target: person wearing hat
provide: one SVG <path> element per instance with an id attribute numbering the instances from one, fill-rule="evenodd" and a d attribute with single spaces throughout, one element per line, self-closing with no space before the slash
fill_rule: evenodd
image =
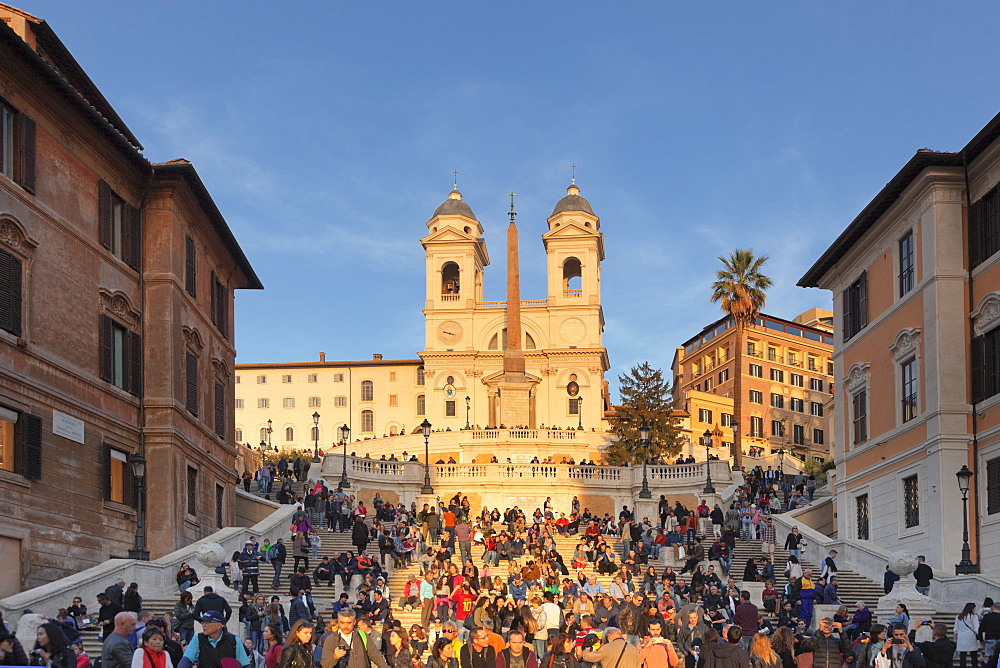
<path id="1" fill-rule="evenodd" d="M 244 588 L 244 593 L 251 591 L 251 586 L 253 595 L 259 593 L 259 567 L 263 557 L 256 547 L 256 542 L 252 540 L 247 540 L 244 549 L 239 555 L 238 564 L 243 574 Z"/>
<path id="2" fill-rule="evenodd" d="M 199 616 L 203 631 L 194 638 L 187 648 L 177 668 L 191 668 L 192 664 L 197 663 L 199 668 L 234 668 L 232 661 L 236 662 L 241 666 L 249 666 L 250 660 L 242 643 L 226 629 L 226 617 L 216 610 L 207 610 Z"/>

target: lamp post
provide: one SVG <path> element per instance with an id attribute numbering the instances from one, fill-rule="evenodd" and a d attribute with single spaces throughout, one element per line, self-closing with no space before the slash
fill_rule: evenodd
<path id="1" fill-rule="evenodd" d="M 424 479 L 424 483 L 421 489 L 421 494 L 435 494 L 431 483 L 429 473 L 429 438 L 431 431 L 431 423 L 425 418 L 420 426 L 424 437 L 425 443 Z"/>
<path id="2" fill-rule="evenodd" d="M 314 438 L 314 456 L 312 460 L 313 463 L 320 463 L 320 459 L 318 453 L 318 447 L 319 431 L 318 426 L 320 415 L 318 412 L 314 412 L 312 416 L 314 423 L 314 428 L 313 432 Z"/>
<path id="3" fill-rule="evenodd" d="M 962 493 L 963 515 L 963 536 L 962 557 L 960 562 L 956 566 L 956 575 L 977 573 L 979 569 L 971 560 L 971 556 L 969 540 L 968 515 L 968 493 L 974 473 L 967 465 L 963 465 L 961 469 L 956 473 L 959 488 Z"/>
<path id="4" fill-rule="evenodd" d="M 638 494 L 638 498 L 643 499 L 652 499 L 652 494 L 648 486 L 647 470 L 648 452 L 650 441 L 650 426 L 644 419 L 639 428 L 640 442 L 644 449 L 643 466 L 643 473 L 642 488 Z"/>
<path id="5" fill-rule="evenodd" d="M 712 482 L 710 471 L 710 449 L 712 442 L 712 432 L 707 428 L 703 435 L 703 442 L 706 448 L 706 485 L 703 491 L 705 495 L 717 493 Z"/>
<path id="6" fill-rule="evenodd" d="M 784 482 L 783 463 L 783 459 L 785 452 L 784 447 L 779 447 L 778 453 L 779 461 L 779 482 Z"/>
<path id="7" fill-rule="evenodd" d="M 343 444 L 343 465 L 342 476 L 338 486 L 338 490 L 346 489 L 351 487 L 350 483 L 347 477 L 346 468 L 347 447 L 348 447 L 350 433 L 350 429 L 345 423 L 340 429 L 340 434 Z"/>
<path id="8" fill-rule="evenodd" d="M 730 455 L 734 463 L 736 460 L 736 445 L 739 427 L 739 423 L 733 420 L 730 424 L 734 437 L 731 446 L 730 451 Z"/>
<path id="9" fill-rule="evenodd" d="M 577 430 L 583 430 L 582 421 L 582 396 L 577 396 L 578 420 L 578 425 Z"/>
<path id="10" fill-rule="evenodd" d="M 128 553 L 128 558 L 145 561 L 149 561 L 150 554 L 146 547 L 145 512 L 145 495 L 146 489 L 144 480 L 145 476 L 146 460 L 140 453 L 135 453 L 129 460 L 134 480 L 134 486 L 136 497 L 136 522 L 135 545 Z"/>
<path id="11" fill-rule="evenodd" d="M 470 430 L 471 428 L 469 416 L 470 414 L 470 406 L 471 398 L 468 396 L 465 397 L 466 407 L 466 422 L 465 429 Z"/>

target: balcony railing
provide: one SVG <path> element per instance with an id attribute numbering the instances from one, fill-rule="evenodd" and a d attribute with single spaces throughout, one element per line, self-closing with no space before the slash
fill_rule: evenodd
<path id="1" fill-rule="evenodd" d="M 480 309 L 506 309 L 507 301 L 491 301 L 489 302 L 477 302 L 476 307 Z M 543 308 L 547 306 L 547 300 L 521 300 L 521 308 Z"/>
<path id="2" fill-rule="evenodd" d="M 575 440 L 579 431 L 573 430 L 531 429 L 497 429 L 472 430 L 472 440 L 546 440 Z"/>
<path id="3" fill-rule="evenodd" d="M 572 298 L 578 298 L 582 297 L 583 292 L 580 288 L 576 290 L 568 290 L 564 291 L 564 296 Z"/>
<path id="4" fill-rule="evenodd" d="M 459 294 L 447 293 L 441 295 L 441 301 L 459 301 L 462 295 Z"/>

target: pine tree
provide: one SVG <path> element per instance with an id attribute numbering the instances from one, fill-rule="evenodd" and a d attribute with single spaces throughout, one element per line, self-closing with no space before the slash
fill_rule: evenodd
<path id="1" fill-rule="evenodd" d="M 682 448 L 678 419 L 671 417 L 672 402 L 669 382 L 664 378 L 661 370 L 652 368 L 647 361 L 634 367 L 625 375 L 619 376 L 621 402 L 610 421 L 611 425 L 612 440 L 604 451 L 604 460 L 613 465 L 642 464 L 645 450 L 639 439 L 639 427 L 645 421 L 650 427 L 650 442 L 648 452 L 648 463 L 661 463 L 675 457 Z"/>

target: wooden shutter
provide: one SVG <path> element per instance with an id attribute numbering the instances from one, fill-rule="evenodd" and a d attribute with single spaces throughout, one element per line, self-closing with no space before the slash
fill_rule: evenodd
<path id="1" fill-rule="evenodd" d="M 186 236 L 185 239 L 185 290 L 193 297 L 197 297 L 197 277 L 196 250 L 193 238 Z"/>
<path id="2" fill-rule="evenodd" d="M 980 401 L 984 398 L 984 359 L 985 355 L 984 346 L 984 335 L 972 338 L 970 349 L 971 375 L 971 394 L 972 402 L 976 403 Z"/>
<path id="3" fill-rule="evenodd" d="M 141 231 L 140 214 L 138 209 L 126 203 L 122 203 L 122 218 L 123 238 L 122 259 L 132 268 L 139 272 L 141 265 Z"/>
<path id="4" fill-rule="evenodd" d="M 26 478 L 33 480 L 40 480 L 42 470 L 41 454 L 42 438 L 42 418 L 21 412 L 18 422 L 23 422 L 22 428 L 21 448 L 19 469 L 21 474 Z"/>
<path id="5" fill-rule="evenodd" d="M 858 315 L 857 322 L 859 331 L 868 325 L 867 283 L 867 272 L 864 270 L 858 280 L 858 303 L 857 301 Z"/>
<path id="6" fill-rule="evenodd" d="M 842 291 L 843 331 L 844 340 L 850 339 L 853 335 L 851 324 L 852 312 L 853 310 L 851 285 Z"/>
<path id="7" fill-rule="evenodd" d="M 143 378 L 143 367 L 142 363 L 143 359 L 142 338 L 140 334 L 133 332 L 128 332 L 127 337 L 129 344 L 129 364 L 130 368 L 127 380 L 129 384 L 129 392 L 136 396 L 142 396 Z"/>
<path id="8" fill-rule="evenodd" d="M 185 372 L 186 390 L 186 406 L 188 411 L 193 415 L 198 416 L 198 356 L 190 352 L 186 352 L 186 368 Z"/>
<path id="9" fill-rule="evenodd" d="M 34 193 L 36 182 L 36 124 L 32 119 L 22 114 L 17 115 L 18 137 L 15 145 L 18 151 L 16 172 L 18 182 L 25 190 Z"/>
<path id="10" fill-rule="evenodd" d="M 114 382 L 114 326 L 113 321 L 108 315 L 100 314 L 99 343 L 99 356 L 100 375 L 103 381 Z"/>
<path id="11" fill-rule="evenodd" d="M 111 501 L 111 447 L 106 443 L 102 443 L 102 479 L 103 499 L 107 501 Z"/>
<path id="12" fill-rule="evenodd" d="M 226 439 L 226 421 L 225 402 L 226 398 L 225 385 L 217 382 L 214 385 L 214 429 L 217 435 L 222 439 Z"/>
<path id="13" fill-rule="evenodd" d="M 228 323 L 229 325 L 229 294 L 228 290 L 224 284 L 219 283 L 219 302 L 220 306 L 219 327 L 220 332 L 225 338 L 229 339 Z"/>
<path id="14" fill-rule="evenodd" d="M 982 198 L 968 207 L 968 242 L 969 268 L 973 269 L 980 264 L 982 260 L 981 235 L 981 228 L 980 224 L 982 204 Z"/>
<path id="15" fill-rule="evenodd" d="M 217 317 L 218 311 L 218 299 L 217 280 L 216 273 L 212 270 L 210 283 L 211 299 L 211 318 L 214 324 L 218 327 L 218 321 Z"/>
<path id="16" fill-rule="evenodd" d="M 4 251 L 0 251 L 0 328 L 20 338 L 22 331 L 22 264 L 20 259 L 13 255 Z"/>
<path id="17" fill-rule="evenodd" d="M 112 222 L 113 200 L 114 196 L 110 187 L 105 181 L 101 180 L 99 184 L 99 238 L 101 245 L 110 250 L 112 247 Z"/>
<path id="18" fill-rule="evenodd" d="M 1000 512 L 1000 458 L 997 458 L 987 461 L 986 489 L 987 499 L 987 514 L 991 515 Z"/>

